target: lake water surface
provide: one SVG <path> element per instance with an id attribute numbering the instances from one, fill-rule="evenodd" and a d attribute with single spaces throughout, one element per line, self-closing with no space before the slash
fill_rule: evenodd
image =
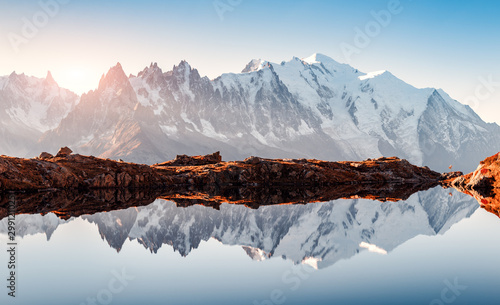
<path id="1" fill-rule="evenodd" d="M 5 219 L 0 222 L 0 238 L 2 245 L 0 268 L 2 283 L 1 304 L 322 304 L 498 304 L 497 292 L 500 287 L 500 219 L 480 208 L 475 199 L 457 192 L 437 188 L 415 194 L 405 201 L 385 203 L 363 199 L 334 201 L 301 205 L 277 205 L 251 209 L 240 205 L 222 204 L 219 210 L 203 206 L 177 207 L 173 202 L 158 200 L 146 206 L 102 213 L 63 220 L 51 213 L 44 215 L 18 215 L 16 229 L 18 246 L 16 299 L 7 295 L 7 225 Z"/>

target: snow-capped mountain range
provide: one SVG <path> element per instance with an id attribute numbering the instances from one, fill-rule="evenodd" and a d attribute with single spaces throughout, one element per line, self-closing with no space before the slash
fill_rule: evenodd
<path id="1" fill-rule="evenodd" d="M 60 88 L 54 80 L 49 72 L 45 79 L 41 79 L 24 75 L 13 73 L 8 76 L 0 77 L 0 154 L 19 156 L 26 156 L 43 133 L 58 126 L 60 122 L 74 107 L 80 98 L 75 94 L 66 89 Z"/>
<path id="2" fill-rule="evenodd" d="M 171 159 L 178 154 L 204 154 L 220 150 L 225 159 L 239 159 L 254 155 L 265 157 L 301 157 L 331 160 L 354 160 L 393 155 L 408 159 L 416 165 L 426 165 L 435 170 L 446 171 L 451 164 L 457 170 L 472 171 L 480 160 L 500 150 L 500 129 L 498 125 L 485 123 L 472 109 L 454 100 L 441 90 L 432 88 L 418 89 L 402 81 L 387 71 L 365 73 L 320 54 L 315 54 L 307 58 L 296 58 L 279 64 L 254 59 L 239 73 L 226 73 L 212 80 L 202 76 L 185 61 L 165 73 L 154 63 L 136 75 L 126 76 L 120 64 L 113 67 L 102 78 L 97 89 L 82 95 L 74 108 L 74 95 L 60 91 L 59 100 L 66 101 L 51 121 L 33 120 L 44 125 L 32 124 L 38 131 L 30 138 L 35 139 L 43 132 L 37 145 L 20 144 L 16 151 L 11 143 L 9 152 L 2 146 L 2 153 L 33 156 L 43 150 L 53 152 L 62 146 L 70 146 L 75 152 L 136 162 L 153 163 Z M 2 127 L 7 131 L 11 121 L 30 125 L 32 121 L 24 112 L 15 112 L 17 101 L 4 96 L 11 83 L 3 78 L 0 82 L 0 100 L 3 113 Z M 18 90 L 35 105 L 38 99 L 24 91 Z M 38 82 L 52 83 L 51 77 Z"/>
<path id="3" fill-rule="evenodd" d="M 184 208 L 178 207 L 172 202 L 158 200 L 147 206 L 90 215 L 81 218 L 97 225 L 101 238 L 119 252 L 127 241 L 136 241 L 155 254 L 164 245 L 170 246 L 183 257 L 197 249 L 201 242 L 214 238 L 226 245 L 241 246 L 253 260 L 263 260 L 276 257 L 292 260 L 295 264 L 306 263 L 316 268 L 323 268 L 331 265 L 340 260 L 349 258 L 366 249 L 384 254 L 390 252 L 401 244 L 418 235 L 432 236 L 445 233 L 452 225 L 469 216 L 479 207 L 475 199 L 455 191 L 449 196 L 450 190 L 438 188 L 415 194 L 407 200 L 395 203 L 366 200 L 341 200 L 303 205 L 273 206 L 263 206 L 256 210 L 239 205 L 222 204 L 219 210 L 197 205 Z M 18 215 L 18 236 L 40 233 L 45 233 L 48 240 L 55 230 L 63 229 L 60 225 L 74 220 L 63 221 L 53 214 L 42 215 Z M 4 218 L 0 223 L 0 233 L 7 234 L 7 222 Z"/>

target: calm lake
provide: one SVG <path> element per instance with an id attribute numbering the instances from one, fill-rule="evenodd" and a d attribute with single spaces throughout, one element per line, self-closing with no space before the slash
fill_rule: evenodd
<path id="1" fill-rule="evenodd" d="M 173 202 L 157 200 L 149 205 L 61 220 L 54 214 L 17 216 L 17 280 L 16 299 L 8 296 L 7 220 L 0 221 L 0 239 L 2 243 L 0 262 L 1 285 L 0 304 L 264 304 L 496 304 L 500 285 L 500 218 L 481 209 L 472 197 L 450 190 L 437 188 L 414 194 L 407 201 L 383 202 L 362 199 L 334 201 L 301 205 L 276 205 L 251 209 L 241 205 L 222 204 L 219 210 L 202 206 L 177 207 Z"/>

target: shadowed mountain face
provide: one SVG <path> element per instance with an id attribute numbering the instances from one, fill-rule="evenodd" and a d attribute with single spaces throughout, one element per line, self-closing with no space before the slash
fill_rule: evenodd
<path id="1" fill-rule="evenodd" d="M 242 205 L 232 204 L 221 204 L 218 210 L 200 205 L 181 207 L 170 201 L 157 200 L 148 205 L 84 216 L 82 218 L 97 225 L 101 237 L 113 248 L 120 252 L 127 240 L 136 240 L 146 248 L 155 253 L 166 244 L 185 257 L 203 242 L 213 237 L 224 244 L 241 246 L 253 260 L 262 260 L 274 257 L 289 259 L 296 263 L 307 263 L 316 268 L 323 268 L 329 266 L 342 259 L 347 259 L 368 248 L 379 253 L 389 252 L 399 245 L 420 234 L 431 235 L 442 234 L 458 221 L 470 215 L 479 207 L 474 199 L 456 192 L 443 189 L 438 188 L 415 194 L 406 200 L 397 202 L 381 202 L 359 199 L 353 199 L 294 205 L 280 205 L 262 206 L 257 209 L 250 209 Z M 45 233 L 49 236 L 60 224 L 71 222 L 74 218 L 62 221 L 50 213 L 44 216 L 38 215 L 18 215 L 20 237 L 26 234 Z M 0 222 L 1 232 L 6 232 L 6 219 Z"/>

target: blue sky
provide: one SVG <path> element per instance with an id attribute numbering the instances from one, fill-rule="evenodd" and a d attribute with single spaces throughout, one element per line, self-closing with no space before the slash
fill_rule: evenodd
<path id="1" fill-rule="evenodd" d="M 487 121 L 500 122 L 500 80 L 500 40 L 497 36 L 500 32 L 500 1 L 419 1 L 415 0 L 302 1 L 201 0 L 191 1 L 100 1 L 57 0 L 23 1 L 0 0 L 0 75 L 8 75 L 13 71 L 43 77 L 49 69 L 60 85 L 81 93 L 95 88 L 101 75 L 119 60 L 127 73 L 136 74 L 151 62 L 157 62 L 165 71 L 185 59 L 202 74 L 213 78 L 225 72 L 238 72 L 254 57 L 276 62 L 290 59 L 294 56 L 306 57 L 316 52 L 323 53 L 341 62 L 348 63 L 364 72 L 387 70 L 414 86 L 442 88 L 454 98 L 469 104 Z M 26 19 L 32 22 L 37 16 L 41 18 L 35 34 L 26 38 L 22 31 Z M 45 20 L 39 13 L 44 12 L 41 3 L 59 1 L 54 14 Z M 381 24 L 373 15 L 389 13 L 390 20 Z M 355 40 L 360 30 L 369 38 L 356 46 Z M 346 46 L 352 51 L 354 46 L 356 52 L 346 57 Z M 25 39 L 12 43 L 13 37 Z M 390 7 L 396 7 L 396 12 L 391 12 Z"/>

